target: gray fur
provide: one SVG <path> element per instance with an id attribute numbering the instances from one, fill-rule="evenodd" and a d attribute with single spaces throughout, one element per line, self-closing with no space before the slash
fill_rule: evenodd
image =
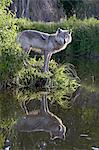
<path id="1" fill-rule="evenodd" d="M 21 46 L 25 51 L 25 52 L 29 53 L 29 52 L 31 48 L 34 49 L 40 49 L 44 56 L 44 72 L 49 71 L 49 62 L 52 55 L 53 54 L 65 49 L 70 42 L 72 41 L 71 32 L 68 31 L 70 30 L 63 30 L 59 28 L 58 28 L 56 32 L 57 33 L 52 34 L 44 33 L 39 31 L 33 30 L 26 30 L 20 33 L 17 39 L 17 40 L 21 45 Z"/>
<path id="2" fill-rule="evenodd" d="M 57 117 L 57 116 L 50 112 L 49 108 L 48 107 L 47 96 L 45 93 L 42 97 L 41 101 L 41 105 L 39 110 L 35 110 L 35 111 L 28 112 L 26 105 L 25 104 L 24 110 L 25 108 L 26 115 L 19 119 L 16 125 L 16 129 L 20 132 L 35 132 L 39 131 L 48 132 L 50 135 L 52 140 L 57 139 L 55 138 L 59 138 L 64 139 L 65 138 L 66 128 L 63 124 L 60 118 Z"/>

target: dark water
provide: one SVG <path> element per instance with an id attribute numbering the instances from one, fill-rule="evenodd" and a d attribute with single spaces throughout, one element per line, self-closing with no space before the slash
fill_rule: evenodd
<path id="1" fill-rule="evenodd" d="M 47 91 L 42 92 L 38 91 L 24 91 L 18 90 L 2 91 L 0 94 L 0 148 L 2 149 L 3 144 L 5 138 L 10 140 L 10 146 L 12 150 L 93 150 L 99 150 L 99 143 L 99 61 L 93 60 L 83 60 L 73 60 L 72 63 L 74 64 L 77 71 L 78 75 L 81 79 L 81 86 L 74 94 L 71 100 L 68 101 L 65 97 L 63 91 L 57 91 L 54 94 Z M 29 117 L 25 118 L 25 113 L 27 113 Z M 29 133 L 20 132 L 20 130 L 25 131 Z M 65 102 L 60 100 L 64 100 L 65 98 Z M 27 124 L 24 126 L 24 122 Z M 63 138 L 65 133 L 65 139 Z M 48 106 L 46 105 L 48 101 Z M 57 139 L 53 139 L 57 137 Z M 58 99 L 58 101 L 55 100 Z M 8 144 L 9 146 L 9 141 Z"/>

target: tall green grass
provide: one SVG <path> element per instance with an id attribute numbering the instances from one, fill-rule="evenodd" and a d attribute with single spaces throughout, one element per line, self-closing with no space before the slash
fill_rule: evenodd
<path id="1" fill-rule="evenodd" d="M 66 62 L 66 58 L 68 55 L 72 57 L 74 56 L 78 56 L 87 57 L 99 55 L 99 20 L 98 20 L 94 18 L 86 19 L 82 20 L 78 19 L 75 17 L 71 17 L 70 19 L 66 20 L 62 20 L 62 21 L 57 23 L 51 22 L 52 23 L 38 22 L 31 22 L 30 20 L 22 19 L 17 19 L 17 21 L 16 22 L 19 29 L 19 31 L 30 29 L 33 29 L 45 32 L 51 33 L 56 32 L 57 28 L 59 27 L 63 29 L 71 29 L 73 30 L 72 37 L 73 37 L 72 44 L 71 42 L 65 50 L 57 54 L 55 54 L 56 58 L 56 59 L 60 59 L 62 61 Z"/>
<path id="2" fill-rule="evenodd" d="M 31 27 L 32 30 L 33 24 L 36 29 L 36 25 L 37 26 L 39 31 L 42 25 L 42 31 L 44 31 L 48 29 L 48 26 L 44 25 L 44 23 L 38 24 L 39 25 L 38 27 L 37 24 L 38 23 L 33 23 L 24 19 L 16 19 L 14 15 L 10 11 L 6 11 L 6 6 L 4 6 L 0 4 L 0 9 L 1 13 L 0 18 L 0 89 L 5 88 L 9 87 L 8 86 L 12 87 L 12 85 L 20 87 L 33 87 L 31 88 L 39 87 L 43 87 L 43 88 L 47 86 L 49 88 L 53 88 L 51 87 L 58 88 L 65 88 L 74 92 L 79 85 L 78 83 L 77 85 L 76 78 L 76 74 L 75 77 L 71 74 L 71 76 L 66 72 L 67 68 L 66 66 L 62 66 L 59 65 L 54 62 L 51 63 L 50 68 L 51 73 L 46 73 L 42 72 L 42 67 L 44 63 L 44 59 L 39 59 L 39 61 L 36 61 L 35 58 L 31 60 L 24 52 L 21 48 L 16 41 L 18 32 L 22 30 L 22 26 L 25 28 L 23 29 L 28 29 Z M 23 61 L 27 58 L 28 60 L 30 65 L 27 66 L 27 67 L 23 65 Z M 54 31 L 54 27 L 53 25 L 53 29 Z M 51 26 L 50 29 L 52 29 Z"/>
<path id="3" fill-rule="evenodd" d="M 24 55 L 22 50 L 16 42 L 16 37 L 18 33 L 18 32 L 29 29 L 33 29 L 45 32 L 51 33 L 56 32 L 57 28 L 59 27 L 63 29 L 72 29 L 73 31 L 73 35 L 72 33 L 73 40 L 70 44 L 66 49 L 59 53 L 55 54 L 56 59 L 66 63 L 67 62 L 66 58 L 68 55 L 71 56 L 91 56 L 99 53 L 99 21 L 93 18 L 89 19 L 81 20 L 79 20 L 74 17 L 71 18 L 67 20 L 61 20 L 63 21 L 57 23 L 51 22 L 52 23 L 36 22 L 31 22 L 30 20 L 22 19 L 17 19 L 9 10 L 7 13 L 5 2 L 4 5 L 0 5 L 1 12 L 0 19 L 0 88 L 5 88 L 7 84 L 12 85 L 12 83 L 19 85 L 26 86 L 34 86 L 37 84 L 41 84 L 41 80 L 44 81 L 44 86 L 46 81 L 51 88 L 54 84 L 54 86 L 59 88 L 70 87 L 76 86 L 76 82 L 75 78 L 76 76 L 72 74 L 72 76 L 68 75 L 67 74 L 68 70 L 70 74 L 72 69 L 68 68 L 65 66 L 56 65 L 56 63 L 51 63 L 50 68 L 51 73 L 46 74 L 42 72 L 42 68 L 44 61 L 41 60 L 37 61 L 35 59 L 29 60 L 28 56 Z M 23 61 L 26 56 L 30 63 L 37 64 L 35 67 L 30 67 L 32 66 L 25 68 L 23 65 Z"/>

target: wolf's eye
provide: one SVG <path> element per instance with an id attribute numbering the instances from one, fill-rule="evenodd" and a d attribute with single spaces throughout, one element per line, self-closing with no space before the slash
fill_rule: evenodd
<path id="1" fill-rule="evenodd" d="M 60 132 L 61 130 L 62 132 L 62 126 L 60 125 L 58 127 Z"/>

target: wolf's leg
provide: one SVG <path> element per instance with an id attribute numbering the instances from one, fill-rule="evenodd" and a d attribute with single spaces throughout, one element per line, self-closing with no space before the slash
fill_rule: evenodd
<path id="1" fill-rule="evenodd" d="M 25 101 L 24 101 L 20 103 L 20 105 L 24 112 L 28 115 L 28 111 L 26 106 Z"/>
<path id="2" fill-rule="evenodd" d="M 53 53 L 49 53 L 48 56 L 47 63 L 46 61 L 47 65 L 47 69 L 49 72 L 49 64 L 52 54 Z"/>
<path id="3" fill-rule="evenodd" d="M 23 49 L 25 53 L 29 54 L 30 50 L 30 47 L 29 46 L 27 47 L 24 46 Z M 23 61 L 24 65 L 27 67 L 29 64 L 28 60 L 26 59 L 24 60 Z"/>
<path id="4" fill-rule="evenodd" d="M 48 71 L 47 68 L 48 70 L 47 66 L 48 54 L 48 52 L 44 51 L 44 72 Z"/>
<path id="5" fill-rule="evenodd" d="M 45 93 L 43 97 L 44 101 L 44 108 L 46 111 L 47 114 L 49 111 L 48 103 L 47 98 L 47 93 Z"/>
<path id="6" fill-rule="evenodd" d="M 49 70 L 49 62 L 52 55 L 53 54 L 46 51 L 44 51 L 44 72 L 50 71 Z"/>
<path id="7" fill-rule="evenodd" d="M 49 111 L 47 99 L 47 94 L 46 93 L 42 96 L 41 100 L 40 113 L 43 114 L 47 114 Z"/>

